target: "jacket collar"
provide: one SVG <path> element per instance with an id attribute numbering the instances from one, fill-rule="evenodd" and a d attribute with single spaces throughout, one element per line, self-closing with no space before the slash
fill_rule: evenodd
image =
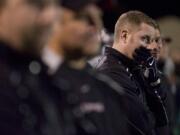
<path id="1" fill-rule="evenodd" d="M 134 61 L 126 56 L 120 52 L 111 47 L 106 47 L 105 50 L 105 55 L 110 55 L 116 60 L 121 63 L 125 66 L 131 69 L 137 65 Z"/>

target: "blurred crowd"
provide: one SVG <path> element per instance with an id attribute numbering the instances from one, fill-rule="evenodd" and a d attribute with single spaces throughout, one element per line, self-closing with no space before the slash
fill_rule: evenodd
<path id="1" fill-rule="evenodd" d="M 0 135 L 180 135 L 180 81 L 179 77 L 176 73 L 176 66 L 170 55 L 169 45 L 172 41 L 171 37 L 166 37 L 166 33 L 162 33 L 158 22 L 141 11 L 134 10 L 119 14 L 115 24 L 113 33 L 109 33 L 105 27 L 102 20 L 103 12 L 97 5 L 95 0 L 0 0 Z M 109 8 L 117 4 L 112 1 L 106 1 L 106 3 L 102 3 L 105 8 Z"/>

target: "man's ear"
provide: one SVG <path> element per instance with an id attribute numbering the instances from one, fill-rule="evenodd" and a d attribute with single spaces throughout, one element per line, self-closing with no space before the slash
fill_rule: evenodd
<path id="1" fill-rule="evenodd" d="M 128 30 L 122 30 L 121 33 L 120 37 L 123 42 L 126 43 L 128 38 L 128 33 L 129 35 Z"/>

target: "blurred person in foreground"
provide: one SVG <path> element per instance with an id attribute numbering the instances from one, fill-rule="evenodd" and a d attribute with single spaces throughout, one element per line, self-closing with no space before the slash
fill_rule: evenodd
<path id="1" fill-rule="evenodd" d="M 59 108 L 64 107 L 64 111 L 61 111 L 61 115 L 64 116 L 63 119 L 65 121 L 63 127 L 65 134 L 84 135 L 118 135 L 122 134 L 124 135 L 128 135 L 126 128 L 126 122 L 123 111 L 122 112 L 124 98 L 123 93 L 120 86 L 119 86 L 113 81 L 107 77 L 103 75 L 94 72 L 90 66 L 87 63 L 87 59 L 95 55 L 99 52 L 100 44 L 99 33 L 102 26 L 101 18 L 98 13 L 94 12 L 99 10 L 94 4 L 90 4 L 86 0 L 87 4 L 77 10 L 70 8 L 64 8 L 61 23 L 61 29 L 56 31 L 55 37 L 51 37 L 54 44 L 49 44 L 50 46 L 56 48 L 56 54 L 60 55 L 64 59 L 59 67 L 52 75 L 52 81 L 57 88 L 57 102 L 59 99 Z M 62 97 L 58 99 L 59 95 Z"/>
<path id="2" fill-rule="evenodd" d="M 100 65 L 99 64 L 98 70 L 108 75 L 120 85 L 122 86 L 125 92 L 132 99 L 128 101 L 129 106 L 129 110 L 127 110 L 126 114 L 128 118 L 128 124 L 135 126 L 129 130 L 131 135 L 164 135 L 168 134 L 168 120 L 165 103 L 166 98 L 166 94 L 162 87 L 161 82 L 161 75 L 157 68 L 156 64 L 158 59 L 160 50 L 162 46 L 160 30 L 156 22 L 145 14 L 139 11 L 130 11 L 121 15 L 117 21 L 115 28 L 114 39 L 114 43 L 112 48 L 108 47 L 106 49 Z"/>
<path id="3" fill-rule="evenodd" d="M 62 39 L 63 40 L 71 42 L 75 42 L 74 44 L 75 44 L 81 40 L 78 38 L 82 38 L 78 35 L 77 36 L 78 33 L 80 30 L 77 31 L 78 27 L 76 29 L 74 21 L 76 18 L 77 20 L 82 18 L 83 19 L 87 20 L 91 18 L 93 19 L 93 21 L 99 26 L 97 26 L 99 30 L 103 27 L 102 21 L 99 18 L 99 16 L 102 16 L 102 13 L 100 9 L 96 7 L 95 2 L 95 0 L 85 0 L 87 1 L 82 0 L 78 0 L 75 2 L 72 0 L 62 0 L 60 1 L 61 5 L 61 9 L 62 13 L 60 18 L 54 25 L 52 35 L 49 39 L 47 44 L 44 48 L 42 52 L 42 59 L 46 65 L 47 65 L 49 70 L 48 69 L 49 74 L 54 74 L 63 62 L 64 60 L 63 56 L 64 58 L 63 52 L 59 46 L 59 41 L 60 43 Z M 75 29 L 68 33 L 65 33 L 64 30 L 71 27 L 75 27 L 73 28 Z M 84 14 L 80 12 L 88 12 Z M 69 25 L 70 22 L 73 26 Z M 62 36 L 59 36 L 63 34 L 63 38 Z M 88 14 L 88 16 L 84 15 L 87 14 Z M 97 47 L 100 47 L 98 46 L 94 45 Z M 98 48 L 97 50 L 100 52 Z M 83 9 L 86 8 L 85 10 Z M 76 36 L 78 37 L 77 39 Z M 73 43 L 71 43 L 72 44 L 73 46 Z"/>
<path id="4" fill-rule="evenodd" d="M 0 90 L 0 134 L 3 135 L 60 135 L 61 133 L 60 128 L 58 124 L 58 115 L 56 115 L 56 108 L 48 93 L 49 89 L 45 68 L 45 67 L 42 63 L 38 57 L 39 57 L 41 49 L 45 43 L 50 31 L 52 25 L 56 19 L 58 13 L 58 9 L 55 5 L 54 0 L 1 0 L 0 3 Z"/>

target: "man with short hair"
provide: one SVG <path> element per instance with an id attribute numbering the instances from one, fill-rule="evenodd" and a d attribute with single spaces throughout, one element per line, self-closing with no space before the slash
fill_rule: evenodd
<path id="1" fill-rule="evenodd" d="M 134 135 L 141 135 L 168 134 L 168 120 L 165 105 L 166 95 L 161 85 L 161 75 L 158 70 L 156 66 L 156 62 L 159 56 L 159 53 L 162 45 L 161 41 L 161 37 L 159 28 L 156 22 L 151 18 L 145 14 L 139 11 L 130 11 L 121 15 L 117 21 L 115 26 L 114 43 L 112 48 L 107 47 L 105 51 L 105 55 L 100 63 L 102 64 L 98 66 L 98 70 L 108 75 L 120 85 L 122 86 L 125 92 L 128 96 L 127 104 L 129 105 L 129 109 L 126 113 L 128 118 L 128 123 L 130 126 L 130 133 Z"/>
<path id="2" fill-rule="evenodd" d="M 1 0 L 0 15 L 0 134 L 3 135 L 57 135 L 61 134 L 58 117 L 55 105 L 51 96 L 50 98 L 49 92 L 51 88 L 48 81 L 46 73 L 46 69 L 38 57 L 40 56 L 41 49 L 46 42 L 46 38 L 48 37 L 52 25 L 56 19 L 59 8 L 56 8 L 55 3 L 51 0 L 5 0 Z"/>

